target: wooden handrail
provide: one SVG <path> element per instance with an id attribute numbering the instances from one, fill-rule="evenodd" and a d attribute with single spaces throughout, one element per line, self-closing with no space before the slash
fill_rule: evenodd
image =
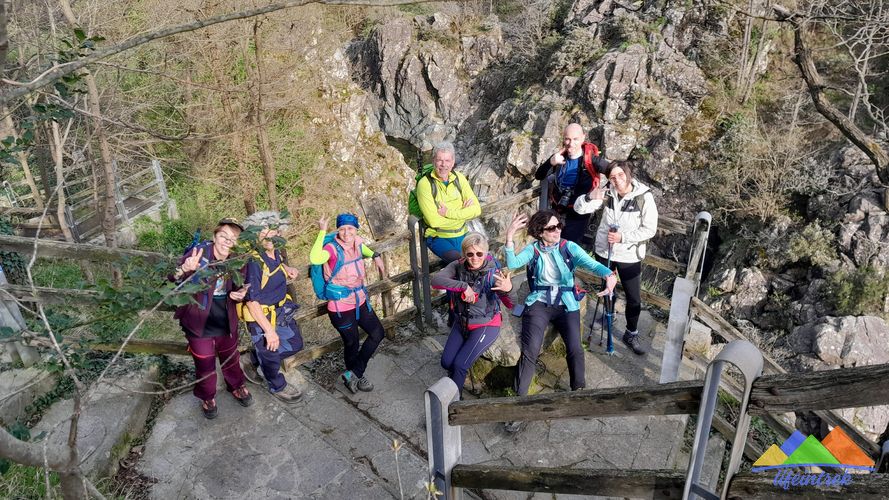
<path id="1" fill-rule="evenodd" d="M 113 248 L 97 245 L 64 242 L 44 239 L 39 239 L 36 246 L 38 257 L 96 261 L 102 262 L 117 261 L 127 258 L 142 258 L 151 263 L 172 259 L 172 258 L 160 253 L 118 248 Z M 34 238 L 5 235 L 0 235 L 0 249 L 20 253 L 24 255 L 30 255 L 34 251 L 35 243 Z"/>
<path id="2" fill-rule="evenodd" d="M 699 407 L 704 382 L 699 380 L 640 386 L 576 391 L 567 393 L 554 393 L 517 397 L 495 398 L 455 402 L 449 406 L 449 424 L 464 425 L 519 420 L 524 421 L 584 417 L 602 417 L 638 415 L 694 414 Z M 889 391 L 884 390 L 885 382 L 889 376 L 889 364 L 878 365 L 796 374 L 766 375 L 754 381 L 749 410 L 752 415 L 799 410 L 824 410 L 889 404 Z"/>
<path id="3" fill-rule="evenodd" d="M 497 489 L 558 494 L 594 494 L 598 496 L 642 498 L 681 498 L 685 481 L 684 472 L 675 470 L 643 470 L 513 467 L 493 465 L 469 465 L 459 464 L 453 468 L 451 477 L 454 485 L 462 488 Z M 824 485 L 792 488 L 786 491 L 774 484 L 774 473 L 741 473 L 732 478 L 729 489 L 729 498 L 770 500 L 785 495 L 797 497 L 844 500 L 849 498 L 864 499 L 884 499 L 889 488 L 889 474 L 855 475 L 851 484 L 836 486 Z"/>

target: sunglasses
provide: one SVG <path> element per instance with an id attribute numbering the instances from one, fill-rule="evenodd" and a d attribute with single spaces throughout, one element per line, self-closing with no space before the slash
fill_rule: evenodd
<path id="1" fill-rule="evenodd" d="M 472 253 L 474 252 L 469 252 L 465 254 L 465 257 L 470 258 L 474 257 L 481 258 L 485 256 L 485 252 L 478 252 Z"/>
<path id="2" fill-rule="evenodd" d="M 549 232 L 563 229 L 563 225 L 561 222 L 554 225 L 544 227 L 543 230 Z"/>

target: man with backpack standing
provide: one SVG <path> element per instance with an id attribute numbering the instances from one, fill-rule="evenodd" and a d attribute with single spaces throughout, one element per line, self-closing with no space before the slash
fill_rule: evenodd
<path id="1" fill-rule="evenodd" d="M 466 177 L 461 173 L 453 170 L 455 163 L 455 155 L 454 146 L 449 142 L 442 142 L 434 148 L 432 169 L 418 180 L 415 192 L 416 205 L 426 226 L 426 242 L 429 249 L 447 263 L 461 258 L 461 245 L 467 231 L 466 222 L 481 215 L 479 202 Z M 416 216 L 413 200 L 409 200 L 409 211 Z"/>
<path id="2" fill-rule="evenodd" d="M 609 162 L 599 155 L 599 150 L 594 144 L 585 141 L 585 135 L 581 126 L 575 122 L 564 128 L 562 148 L 541 164 L 535 172 L 535 178 L 544 182 L 552 172 L 554 178 L 549 187 L 549 206 L 564 218 L 563 238 L 582 245 L 585 232 L 589 222 L 590 215 L 578 213 L 574 208 L 574 200 L 599 185 L 599 173 L 604 172 Z"/>
<path id="3" fill-rule="evenodd" d="M 341 377 L 346 388 L 354 394 L 359 390 L 368 392 L 373 390 L 373 384 L 365 375 L 367 364 L 385 335 L 384 327 L 371 307 L 366 287 L 366 275 L 363 258 L 372 258 L 381 276 L 385 276 L 385 268 L 382 257 L 371 250 L 357 235 L 359 224 L 357 216 L 344 212 L 336 217 L 337 232 L 327 235 L 327 218 L 319 219 L 319 232 L 310 254 L 312 279 L 316 294 L 320 299 L 327 300 L 328 315 L 332 325 L 336 328 L 343 341 L 346 370 Z M 368 334 L 367 339 L 360 345 L 359 326 Z"/>
<path id="4" fill-rule="evenodd" d="M 611 270 L 596 261 L 577 244 L 560 237 L 563 226 L 555 210 L 540 210 L 529 219 L 525 214 L 516 214 L 507 230 L 504 250 L 508 269 L 515 269 L 527 264 L 527 279 L 530 289 L 522 315 L 521 352 L 515 383 L 515 389 L 518 395 L 527 395 L 533 377 L 547 326 L 553 324 L 565 343 L 571 390 L 577 390 L 585 387 L 584 372 L 584 352 L 580 340 L 580 320 L 579 303 L 584 293 L 575 287 L 574 270 L 578 267 L 586 269 L 605 279 L 606 289 L 598 295 L 611 294 L 616 284 L 616 278 Z M 516 252 L 514 245 L 515 232 L 525 227 L 535 242 Z M 521 427 L 521 422 L 508 422 L 504 428 L 509 432 L 517 432 Z"/>

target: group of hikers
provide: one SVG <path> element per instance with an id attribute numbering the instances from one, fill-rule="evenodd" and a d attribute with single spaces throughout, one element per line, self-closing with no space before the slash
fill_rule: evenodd
<path id="1" fill-rule="evenodd" d="M 467 178 L 455 169 L 454 145 L 446 142 L 435 146 L 432 166 L 419 176 L 411 201 L 423 221 L 427 247 L 447 265 L 431 277 L 431 285 L 448 293 L 450 330 L 440 362 L 461 393 L 469 368 L 498 338 L 502 321 L 501 304 L 521 318 L 520 357 L 513 387 L 518 395 L 528 394 L 547 327 L 552 324 L 565 343 L 571 391 L 584 388 L 584 351 L 581 344 L 580 303 L 586 293 L 577 285 L 574 274 L 578 267 L 603 278 L 605 285 L 598 295 L 611 297 L 619 276 L 626 298 L 624 344 L 639 356 L 646 352 L 637 331 L 641 309 L 640 276 L 647 242 L 656 232 L 658 215 L 652 192 L 634 176 L 633 166 L 627 161 L 607 161 L 593 144 L 586 141 L 582 127 L 574 122 L 564 129 L 562 147 L 536 169 L 535 177 L 547 183 L 549 207 L 529 216 L 517 212 L 505 232 L 505 267 L 489 252 L 489 241 L 483 233 L 469 231 L 467 223 L 481 215 L 481 206 Z M 261 377 L 270 393 L 286 403 L 299 400 L 301 390 L 287 381 L 281 370 L 282 361 L 303 348 L 303 338 L 294 317 L 297 306 L 287 291 L 287 283 L 299 274 L 285 263 L 274 241 L 287 229 L 288 221 L 275 212 L 257 212 L 241 222 L 229 217 L 218 221 L 212 240 L 187 249 L 170 279 L 179 283 L 188 280 L 205 281 L 205 289 L 195 294 L 193 303 L 178 308 L 175 314 L 184 330 L 194 362 L 197 381 L 194 390 L 206 418 L 217 416 L 215 368 L 218 357 L 228 392 L 244 407 L 254 402 L 245 382 L 254 373 Z M 365 369 L 384 336 L 384 329 L 369 300 L 364 259 L 372 259 L 381 276 L 385 274 L 384 260 L 361 240 L 359 218 L 348 212 L 336 217 L 336 231 L 328 234 L 328 219 L 318 220 L 319 232 L 309 255 L 315 295 L 327 301 L 328 318 L 343 339 L 345 368 L 340 380 L 351 393 L 374 390 Z M 243 270 L 243 285 L 238 288 L 227 274 L 196 275 L 201 269 L 227 259 L 245 227 L 256 228 L 262 250 L 254 254 Z M 529 293 L 522 304 L 516 304 L 510 270 L 525 266 Z M 591 214 L 601 209 L 603 216 L 596 232 L 593 257 L 582 247 Z M 244 320 L 254 348 L 242 359 L 238 351 L 238 320 Z M 534 242 L 517 249 L 515 234 L 524 228 Z M 522 428 L 521 422 L 507 422 L 506 431 L 515 432 Z M 359 327 L 368 334 L 360 343 Z"/>

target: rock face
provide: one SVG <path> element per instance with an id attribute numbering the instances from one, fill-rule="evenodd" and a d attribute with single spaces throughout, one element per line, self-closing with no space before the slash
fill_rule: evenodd
<path id="1" fill-rule="evenodd" d="M 787 341 L 789 348 L 798 355 L 792 361 L 801 368 L 818 370 L 889 363 L 889 325 L 881 318 L 871 316 L 825 317 L 796 329 Z M 872 407 L 843 409 L 838 413 L 875 441 L 886 428 L 889 421 L 889 406 L 872 406 Z"/>
<path id="2" fill-rule="evenodd" d="M 704 74 L 684 52 L 694 53 L 687 39 L 689 30 L 701 32 L 714 28 L 696 21 L 698 10 L 647 6 L 640 12 L 631 12 L 615 3 L 578 1 L 571 5 L 559 34 L 559 39 L 538 75 L 513 58 L 511 25 L 501 25 L 494 16 L 483 21 L 481 29 L 465 32 L 444 15 L 392 19 L 377 28 L 369 39 L 356 43 L 351 50 L 355 79 L 370 93 L 380 129 L 387 135 L 405 139 L 425 149 L 442 139 L 454 140 L 458 147 L 458 166 L 469 176 L 482 200 L 527 188 L 537 165 L 559 148 L 562 128 L 573 120 L 582 124 L 609 159 L 625 159 L 634 154 L 642 160 L 644 176 L 662 186 L 673 183 L 670 161 L 678 146 L 679 131 L 686 118 L 693 114 L 706 91 Z M 651 17 L 663 20 L 657 26 L 643 20 Z"/>
<path id="3" fill-rule="evenodd" d="M 84 410 L 80 417 L 77 442 L 82 471 L 93 477 L 104 477 L 113 475 L 117 470 L 119 459 L 128 452 L 131 441 L 142 432 L 151 405 L 152 395 L 146 392 L 156 390 L 157 366 L 115 377 L 113 383 L 105 382 L 91 390 L 90 396 L 83 404 Z M 33 436 L 45 432 L 51 446 L 64 446 L 68 435 L 69 422 L 73 409 L 73 400 L 65 400 L 54 404 L 32 431 Z"/>

